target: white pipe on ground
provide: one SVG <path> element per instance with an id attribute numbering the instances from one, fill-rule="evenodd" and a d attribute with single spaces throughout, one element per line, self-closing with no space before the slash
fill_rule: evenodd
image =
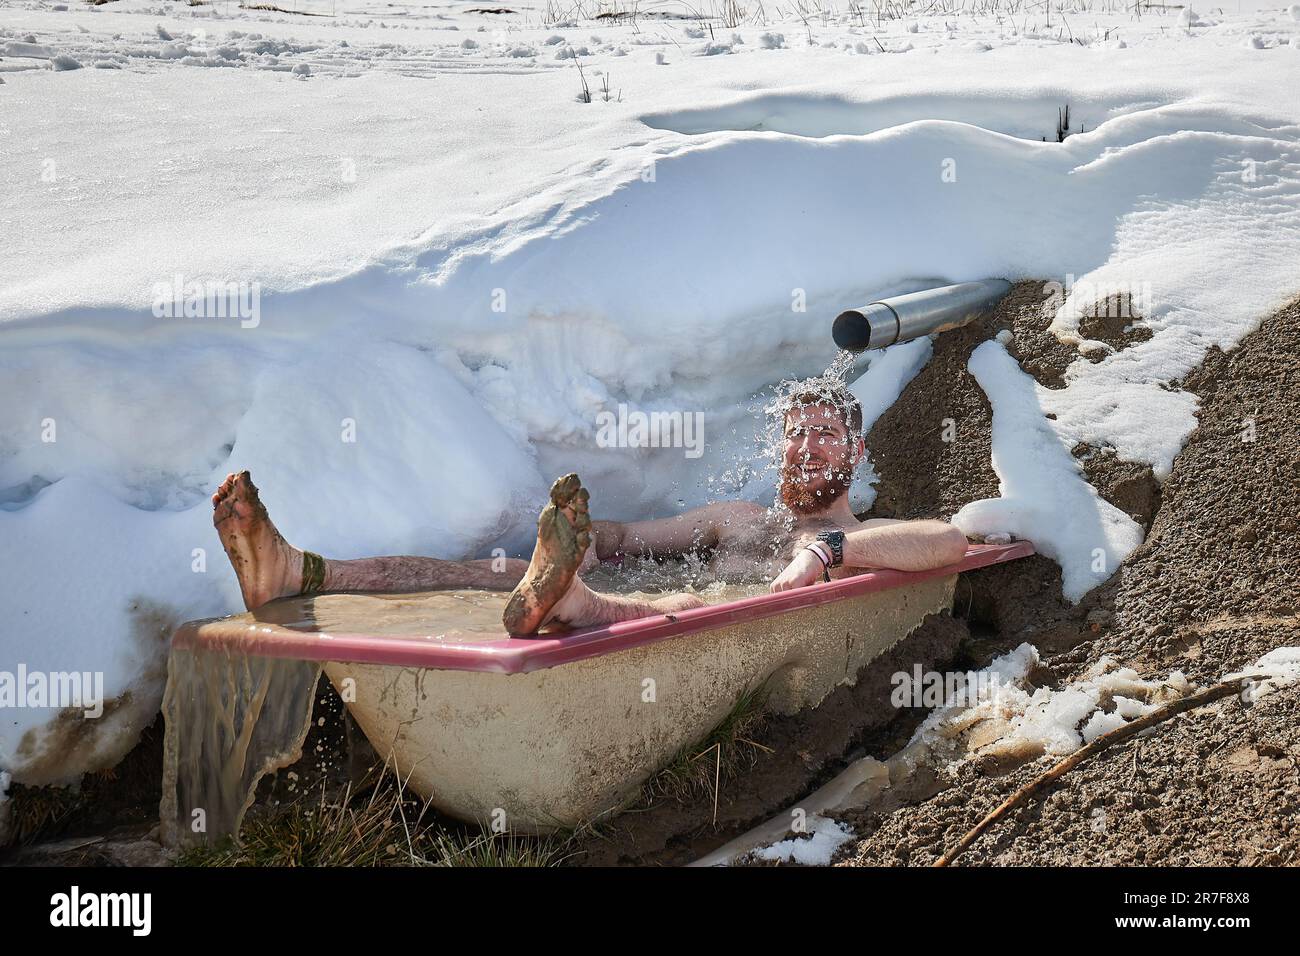
<path id="1" fill-rule="evenodd" d="M 830 812 L 865 806 L 890 785 L 890 766 L 871 757 L 864 757 L 855 761 L 829 782 L 783 813 L 757 826 L 709 854 L 689 864 L 690 867 L 728 866 L 758 848 L 770 845 L 788 837 L 795 819 L 807 820 Z"/>

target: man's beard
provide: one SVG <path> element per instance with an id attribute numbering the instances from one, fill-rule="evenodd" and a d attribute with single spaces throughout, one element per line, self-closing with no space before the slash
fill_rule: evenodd
<path id="1" fill-rule="evenodd" d="M 797 515 L 813 515 L 827 510 L 842 496 L 847 494 L 852 478 L 851 470 L 829 469 L 825 466 L 811 467 L 798 465 L 783 467 L 779 492 L 781 501 Z"/>

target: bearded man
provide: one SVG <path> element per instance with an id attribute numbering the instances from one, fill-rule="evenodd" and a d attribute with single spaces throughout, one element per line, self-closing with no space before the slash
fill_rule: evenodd
<path id="1" fill-rule="evenodd" d="M 696 555 L 708 562 L 716 576 L 725 580 L 763 578 L 775 592 L 881 568 L 918 572 L 957 563 L 966 553 L 967 539 L 958 528 L 939 520 L 856 519 L 847 498 L 854 471 L 865 454 L 861 407 L 846 387 L 838 386 L 790 396 L 785 404 L 779 501 L 770 508 L 746 501 L 715 502 L 672 517 L 625 523 L 590 520 L 588 493 L 574 473 L 557 479 L 539 519 L 537 542 L 530 561 L 511 559 L 452 561 L 411 555 L 334 561 L 290 546 L 275 529 L 247 472 L 229 475 L 213 498 L 215 526 L 239 578 L 242 594 L 249 610 L 277 597 L 327 591 L 408 591 L 465 588 L 512 590 L 502 620 L 511 635 L 533 635 L 545 628 L 595 626 L 702 606 L 705 602 L 694 594 L 680 593 L 649 600 L 593 591 L 580 575 L 601 560 L 635 554 L 660 559 Z"/>

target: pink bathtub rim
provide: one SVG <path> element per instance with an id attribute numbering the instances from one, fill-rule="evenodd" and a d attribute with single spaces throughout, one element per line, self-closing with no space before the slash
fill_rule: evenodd
<path id="1" fill-rule="evenodd" d="M 924 572 L 881 570 L 774 594 L 765 594 L 720 604 L 538 638 L 511 638 L 503 632 L 499 639 L 473 643 L 445 643 L 419 636 L 294 631 L 274 625 L 222 623 L 223 619 L 196 620 L 182 625 L 173 636 L 172 648 L 200 648 L 265 657 L 322 662 L 363 663 L 417 668 L 513 674 L 526 673 L 734 624 L 759 620 L 799 608 L 812 607 L 877 591 L 893 589 L 1032 555 L 1036 552 L 1030 541 L 1017 541 L 1007 545 L 971 545 L 961 562 Z"/>

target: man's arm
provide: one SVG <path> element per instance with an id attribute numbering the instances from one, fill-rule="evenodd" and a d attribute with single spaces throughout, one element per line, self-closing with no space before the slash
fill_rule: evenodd
<path id="1" fill-rule="evenodd" d="M 620 553 L 642 554 L 647 553 L 656 557 L 677 557 L 696 550 L 717 547 L 720 530 L 726 521 L 762 513 L 763 507 L 747 502 L 718 502 L 687 511 L 674 517 L 626 523 L 607 521 L 592 521 L 597 556 L 602 560 Z"/>
<path id="2" fill-rule="evenodd" d="M 845 533 L 842 566 L 861 569 L 887 568 L 904 571 L 921 571 L 941 567 L 959 561 L 966 553 L 967 541 L 964 533 L 954 526 L 938 520 L 923 520 L 871 519 L 858 528 Z M 769 587 L 772 592 L 802 587 L 815 583 L 822 578 L 823 564 L 813 551 L 803 547 Z"/>
<path id="3" fill-rule="evenodd" d="M 845 533 L 843 566 L 857 568 L 885 568 L 903 571 L 923 571 L 959 562 L 965 554 L 968 544 L 965 533 L 945 521 L 926 519 L 918 520 L 872 519 L 859 528 Z"/>

